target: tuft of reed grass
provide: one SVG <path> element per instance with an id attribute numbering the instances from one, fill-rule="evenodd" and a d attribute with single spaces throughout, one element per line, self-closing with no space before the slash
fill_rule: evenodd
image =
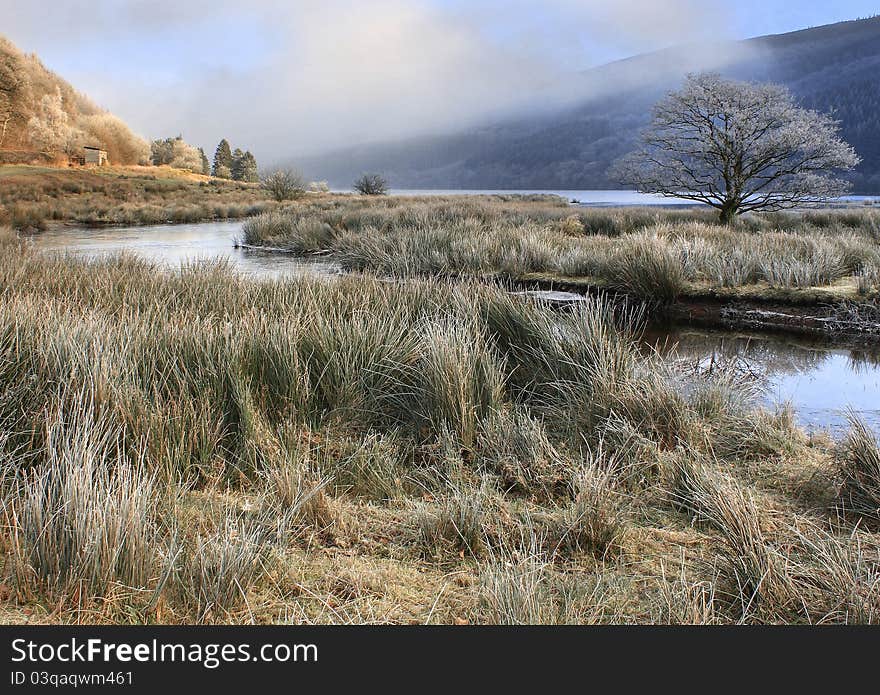
<path id="1" fill-rule="evenodd" d="M 231 513 L 217 530 L 203 534 L 181 546 L 176 554 L 174 573 L 169 585 L 170 594 L 175 604 L 196 622 L 220 621 L 228 622 L 234 612 L 248 607 L 248 592 L 266 572 L 268 557 L 259 525 Z"/>
<path id="2" fill-rule="evenodd" d="M 331 479 L 323 477 L 319 468 L 312 460 L 312 449 L 300 442 L 292 448 L 285 447 L 276 459 L 266 463 L 259 473 L 263 483 L 262 495 L 264 508 L 280 540 L 288 533 L 304 527 L 320 531 L 327 529 L 333 523 L 333 515 L 324 489 L 331 483 Z"/>
<path id="3" fill-rule="evenodd" d="M 452 483 L 448 483 L 439 500 L 432 502 L 417 502 L 412 504 L 408 521 L 414 541 L 428 555 L 440 555 L 449 551 L 459 551 L 475 556 L 480 555 L 485 547 L 489 492 L 485 482 L 479 487 L 472 488 Z"/>
<path id="4" fill-rule="evenodd" d="M 487 346 L 485 337 L 477 326 L 461 321 L 445 321 L 429 325 L 426 329 L 422 353 L 416 367 L 418 378 L 416 386 L 419 414 L 435 432 L 445 428 L 455 433 L 464 447 L 470 449 L 475 446 L 481 423 L 502 406 L 504 395 L 504 375 L 496 357 Z"/>
<path id="5" fill-rule="evenodd" d="M 730 477 L 693 461 L 688 455 L 680 455 L 674 461 L 675 473 L 672 489 L 673 502 L 695 518 L 719 532 L 718 556 L 723 560 L 734 588 L 734 597 L 743 618 L 758 614 L 773 616 L 785 615 L 791 608 L 792 598 L 795 594 L 782 559 L 765 534 L 762 524 L 762 513 L 753 497 Z"/>
<path id="6" fill-rule="evenodd" d="M 880 517 L 880 446 L 874 433 L 863 420 L 851 412 L 848 416 L 850 428 L 839 445 L 836 458 L 838 475 L 840 481 L 839 498 L 841 506 L 848 511 L 875 518 Z"/>
<path id="7" fill-rule="evenodd" d="M 481 622 L 504 625 L 534 625 L 597 624 L 614 621 L 618 618 L 609 608 L 609 590 L 600 575 L 587 574 L 571 576 L 559 575 L 552 572 L 552 564 L 540 549 L 544 541 L 527 533 L 514 543 L 501 546 L 493 550 L 488 561 L 480 568 L 478 616 Z"/>
<path id="8" fill-rule="evenodd" d="M 529 413 L 527 409 L 520 406 L 494 413 L 483 422 L 478 437 L 476 447 L 482 461 L 501 477 L 502 484 L 507 491 L 515 491 L 521 494 L 531 494 L 541 490 L 546 497 L 559 482 L 563 473 L 564 462 L 560 453 L 550 440 L 543 423 Z"/>
<path id="9" fill-rule="evenodd" d="M 612 256 L 605 272 L 611 285 L 617 289 L 644 299 L 665 302 L 674 302 L 684 290 L 684 279 L 681 262 L 678 256 L 663 239 L 656 234 L 645 233 L 627 236 L 620 240 L 620 246 Z"/>
<path id="10" fill-rule="evenodd" d="M 86 398 L 78 409 L 59 412 L 48 425 L 43 462 L 19 471 L 13 481 L 10 495 L 4 506 L 11 542 L 9 565 L 13 584 L 21 595 L 44 594 L 55 600 L 73 597 L 106 597 L 114 586 L 122 585 L 133 590 L 147 590 L 156 579 L 160 569 L 157 548 L 158 535 L 156 513 L 161 496 L 156 480 L 144 471 L 144 460 L 129 461 L 114 427 L 91 411 L 95 405 Z"/>

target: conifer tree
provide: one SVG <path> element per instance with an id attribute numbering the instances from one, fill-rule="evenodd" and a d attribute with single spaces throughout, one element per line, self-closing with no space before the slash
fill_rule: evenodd
<path id="1" fill-rule="evenodd" d="M 211 175 L 223 178 L 229 178 L 233 163 L 233 158 L 231 148 L 228 141 L 222 138 L 215 151 Z"/>
<path id="2" fill-rule="evenodd" d="M 255 182 L 259 181 L 257 162 L 253 154 L 249 151 L 245 151 L 241 157 L 237 161 L 237 169 L 234 169 L 234 178 L 244 182 Z"/>
<path id="3" fill-rule="evenodd" d="M 201 162 L 202 169 L 201 173 L 205 175 L 209 175 L 211 170 L 210 163 L 203 149 L 204 148 L 199 147 L 198 150 Z"/>
<path id="4" fill-rule="evenodd" d="M 232 154 L 232 162 L 230 166 L 233 180 L 241 180 L 241 164 L 244 153 L 240 148 L 236 148 Z"/>

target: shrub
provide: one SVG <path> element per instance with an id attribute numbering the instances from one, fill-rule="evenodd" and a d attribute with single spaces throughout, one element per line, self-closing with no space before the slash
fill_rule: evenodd
<path id="1" fill-rule="evenodd" d="M 379 174 L 364 174 L 352 184 L 355 191 L 363 195 L 377 196 L 378 195 L 387 195 L 388 191 L 388 183 L 386 179 Z"/>
<path id="2" fill-rule="evenodd" d="M 306 192 L 306 184 L 301 174 L 292 170 L 279 170 L 262 178 L 260 182 L 261 186 L 275 201 L 282 202 L 288 200 L 293 200 L 302 197 Z"/>

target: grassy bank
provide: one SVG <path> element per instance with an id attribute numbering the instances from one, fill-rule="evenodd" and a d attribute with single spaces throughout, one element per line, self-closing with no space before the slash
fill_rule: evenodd
<path id="1" fill-rule="evenodd" d="M 273 209 L 275 205 L 257 185 L 210 178 L 166 167 L 57 168 L 20 165 L 0 165 L 0 223 L 24 231 L 40 231 L 54 222 L 67 222 L 88 225 L 130 225 L 171 223 L 247 217 Z"/>
<path id="2" fill-rule="evenodd" d="M 0 417 L 2 421 L 2 620 L 41 622 L 274 622 L 517 623 L 663 622 L 874 622 L 880 602 L 876 584 L 880 539 L 874 527 L 880 500 L 880 453 L 869 432 L 856 423 L 844 443 L 802 435 L 787 414 L 755 411 L 753 385 L 715 365 L 711 374 L 675 371 L 637 346 L 639 312 L 597 300 L 561 314 L 483 283 L 443 283 L 427 278 L 400 285 L 363 277 L 255 283 L 219 266 L 190 266 L 171 274 L 126 257 L 93 262 L 37 255 L 6 234 L 0 256 Z"/>
<path id="3" fill-rule="evenodd" d="M 603 209 L 571 208 L 559 199 L 505 201 L 488 198 L 389 199 L 377 202 L 352 199 L 329 201 L 280 213 L 262 215 L 245 223 L 243 241 L 304 254 L 323 252 L 349 269 L 398 276 L 491 276 L 615 289 L 648 301 L 671 302 L 681 297 L 768 298 L 784 302 L 828 302 L 876 298 L 880 284 L 880 212 L 871 208 L 757 215 L 743 218 L 735 229 L 715 225 L 711 211 L 637 208 Z"/>

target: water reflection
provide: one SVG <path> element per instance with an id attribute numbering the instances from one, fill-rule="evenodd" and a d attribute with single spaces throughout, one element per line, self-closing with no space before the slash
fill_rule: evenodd
<path id="1" fill-rule="evenodd" d="M 668 329 L 663 331 L 652 330 L 646 334 L 645 341 L 670 359 L 704 368 L 734 362 L 754 375 L 762 385 L 766 405 L 772 405 L 791 402 L 802 425 L 809 430 L 826 427 L 837 431 L 846 426 L 845 410 L 851 408 L 859 413 L 880 433 L 880 349 L 862 348 L 857 349 L 831 348 L 805 340 L 762 334 L 752 334 L 684 329 Z"/>

